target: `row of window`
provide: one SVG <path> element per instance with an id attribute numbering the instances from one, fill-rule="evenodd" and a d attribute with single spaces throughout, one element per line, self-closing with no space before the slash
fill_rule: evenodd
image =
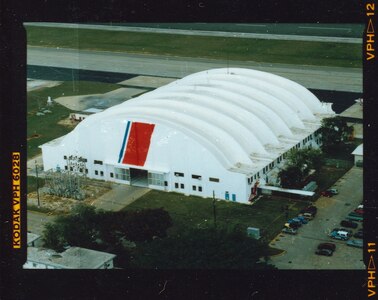
<path id="1" fill-rule="evenodd" d="M 193 174 L 192 173 L 191 178 L 194 179 L 202 180 L 202 176 L 201 175 L 197 175 Z M 177 177 L 184 177 L 184 173 L 180 172 L 174 172 L 174 175 Z M 220 182 L 219 178 L 209 177 L 209 181 L 214 182 Z"/>
<path id="2" fill-rule="evenodd" d="M 193 191 L 197 191 L 201 192 L 203 191 L 202 186 L 200 186 L 192 185 L 192 189 Z M 181 189 L 185 189 L 185 185 L 182 183 L 180 184 L 176 182 L 177 183 L 174 183 L 176 189 L 180 188 Z"/>

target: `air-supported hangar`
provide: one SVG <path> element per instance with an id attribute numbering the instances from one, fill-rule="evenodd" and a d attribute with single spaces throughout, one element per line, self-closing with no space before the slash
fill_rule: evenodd
<path id="1" fill-rule="evenodd" d="M 321 143 L 318 132 L 323 118 L 335 115 L 329 103 L 322 103 L 306 88 L 288 79 L 268 73 L 249 69 L 233 68 L 221 68 L 208 70 L 190 75 L 86 118 L 70 133 L 41 146 L 45 170 L 58 169 L 85 174 L 92 178 L 206 197 L 212 197 L 214 193 L 217 198 L 246 203 L 258 184 L 276 184 L 279 167 L 283 165 L 287 152 L 293 148 L 316 147 Z M 71 163 L 76 160 L 82 163 Z"/>

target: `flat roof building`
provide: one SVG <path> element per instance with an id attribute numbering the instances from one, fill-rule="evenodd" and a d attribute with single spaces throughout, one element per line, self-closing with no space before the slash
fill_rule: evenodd
<path id="1" fill-rule="evenodd" d="M 53 250 L 33 247 L 28 247 L 27 261 L 24 265 L 24 269 L 114 269 L 113 259 L 117 256 L 113 254 L 77 247 L 71 247 L 61 253 L 58 253 Z"/>

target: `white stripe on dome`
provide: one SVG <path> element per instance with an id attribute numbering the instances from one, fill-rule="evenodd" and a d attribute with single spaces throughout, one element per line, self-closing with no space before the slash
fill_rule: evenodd
<path id="1" fill-rule="evenodd" d="M 278 144 L 277 134 L 273 132 L 269 126 L 255 114 L 250 113 L 246 110 L 242 109 L 238 106 L 220 99 L 213 96 L 204 95 L 202 89 L 199 94 L 180 92 L 164 92 L 154 93 L 145 98 L 141 97 L 133 101 L 129 101 L 124 105 L 127 106 L 131 103 L 135 103 L 141 101 L 151 100 L 160 103 L 160 101 L 167 100 L 173 101 L 177 103 L 185 102 L 189 102 L 201 109 L 205 108 L 209 110 L 209 117 L 216 112 L 222 114 L 225 118 L 229 117 L 237 121 L 242 125 L 250 130 L 254 134 L 257 141 L 263 145 L 268 143 L 273 144 Z M 291 131 L 286 127 L 289 132 L 290 136 Z M 230 127 L 230 124 L 226 125 Z M 260 130 L 256 130 L 257 127 Z M 284 130 L 280 130 L 281 133 Z"/>
<path id="2" fill-rule="evenodd" d="M 293 109 L 299 117 L 303 120 L 313 120 L 314 116 L 312 112 L 300 98 L 291 92 L 273 84 L 267 80 L 263 80 L 259 78 L 251 77 L 252 78 L 228 74 L 215 74 L 211 75 L 205 74 L 200 75 L 202 76 L 190 77 L 194 75 L 189 76 L 177 81 L 177 85 L 207 85 L 211 86 L 211 81 L 213 77 L 224 82 L 226 87 L 230 82 L 234 83 L 238 83 L 246 88 L 253 88 L 264 92 L 279 99 L 281 103 L 285 103 Z"/>
<path id="3" fill-rule="evenodd" d="M 284 88 L 286 90 L 291 92 L 296 95 L 310 108 L 313 113 L 318 113 L 322 114 L 327 113 L 319 101 L 316 96 L 307 89 L 299 84 L 293 81 L 283 77 L 274 74 L 256 70 L 251 69 L 235 68 L 219 68 L 217 69 L 213 69 L 192 74 L 184 78 L 190 78 L 191 76 L 195 76 L 205 74 L 210 76 L 214 74 L 239 75 L 243 76 L 247 78 L 252 78 L 263 79 L 268 81 L 276 86 Z"/>
<path id="4" fill-rule="evenodd" d="M 255 133 L 249 130 L 240 123 L 226 115 L 207 107 L 181 101 L 164 100 L 160 99 L 157 101 L 154 99 L 139 99 L 136 101 L 129 101 L 127 107 L 125 105 L 122 109 L 125 114 L 129 113 L 131 107 L 138 108 L 142 111 L 146 111 L 146 109 L 163 109 L 169 112 L 174 113 L 178 112 L 183 114 L 183 118 L 188 118 L 190 122 L 192 117 L 199 118 L 205 122 L 213 125 L 223 130 L 236 139 L 247 155 L 253 153 L 268 154 L 263 145 L 256 136 Z M 279 143 L 276 137 L 275 145 Z"/>

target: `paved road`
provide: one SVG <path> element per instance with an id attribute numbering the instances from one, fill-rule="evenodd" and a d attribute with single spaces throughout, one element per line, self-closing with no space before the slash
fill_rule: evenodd
<path id="1" fill-rule="evenodd" d="M 339 191 L 339 195 L 330 198 L 322 197 L 317 200 L 315 204 L 318 208 L 318 212 L 315 219 L 300 228 L 296 236 L 285 235 L 280 233 L 270 245 L 287 251 L 283 255 L 272 257 L 272 263 L 279 269 L 364 269 L 363 256 L 363 250 L 359 248 L 354 248 L 347 246 L 345 242 L 329 238 L 328 235 L 333 228 L 340 227 L 339 223 L 344 217 L 361 203 L 363 194 L 362 173 L 363 172 L 361 168 L 354 167 L 349 171 L 334 185 Z M 317 245 L 322 242 L 332 242 L 336 244 L 336 251 L 332 257 L 314 255 Z M 359 224 L 360 229 L 363 224 Z"/>
<path id="2" fill-rule="evenodd" d="M 104 30 L 111 31 L 140 32 L 186 35 L 205 36 L 225 37 L 248 38 L 260 39 L 279 40 L 313 41 L 319 42 L 348 43 L 362 44 L 362 38 L 333 37 L 325 36 L 292 35 L 278 34 L 246 33 L 248 32 L 235 32 L 217 31 L 197 30 L 172 29 L 162 28 L 140 27 L 134 27 L 111 25 L 113 26 L 105 25 L 73 24 L 67 23 L 25 23 L 25 25 L 30 26 L 48 27 L 65 28 L 86 29 Z M 252 24 L 238 24 L 240 25 L 251 26 L 255 26 Z M 340 28 L 329 28 L 333 30 Z M 261 27 L 265 25 L 257 25 Z M 311 29 L 315 27 L 307 27 Z"/>
<path id="3" fill-rule="evenodd" d="M 28 210 L 27 213 L 27 230 L 31 232 L 36 234 L 41 235 L 44 229 L 44 225 L 49 222 L 53 222 L 54 216 L 49 215 L 42 213 L 37 212 Z"/>
<path id="4" fill-rule="evenodd" d="M 93 51 L 70 49 L 36 47 L 28 46 L 27 61 L 28 65 L 48 66 L 100 71 L 155 76 L 181 78 L 193 73 L 213 68 L 236 67 L 248 67 L 276 74 L 287 78 L 297 82 L 308 88 L 316 89 L 340 91 L 355 92 L 362 92 L 362 70 L 358 68 L 325 67 L 311 66 L 302 66 L 282 64 L 259 63 L 250 61 L 232 61 L 192 58 L 172 57 L 153 55 L 149 55 L 118 53 L 102 51 Z"/>

